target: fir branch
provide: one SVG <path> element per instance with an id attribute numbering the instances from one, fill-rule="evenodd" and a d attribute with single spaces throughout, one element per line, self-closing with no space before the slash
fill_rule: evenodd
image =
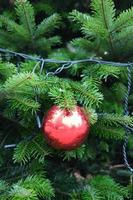
<path id="1" fill-rule="evenodd" d="M 33 147 L 31 144 L 31 148 L 32 154 L 35 158 L 39 160 L 39 162 L 43 162 L 44 160 L 44 156 L 46 156 L 50 154 L 51 153 L 49 149 L 46 150 L 46 148 L 44 148 L 44 143 L 42 146 L 42 142 L 38 141 L 37 142 L 34 138 L 33 143 Z M 41 142 L 41 146 L 40 144 Z"/>
<path id="2" fill-rule="evenodd" d="M 131 127 L 133 127 L 133 117 L 125 115 L 113 114 L 102 114 L 104 115 L 99 115 L 99 123 L 109 126 L 114 126 L 118 127 L 127 125 Z"/>
<path id="3" fill-rule="evenodd" d="M 71 195 L 71 200 L 78 200 L 76 199 L 81 200 L 101 200 L 101 197 L 99 191 L 92 187 L 88 186 L 87 186 L 83 188 L 78 190 L 79 189 L 75 190 L 74 191 Z"/>
<path id="4" fill-rule="evenodd" d="M 130 26 L 126 28 L 122 29 L 124 30 L 118 33 L 117 34 L 113 39 L 113 42 L 115 42 L 122 45 L 122 46 L 126 47 L 129 41 L 130 44 L 132 40 L 131 41 L 131 37 L 133 33 L 133 25 L 131 26 Z"/>
<path id="5" fill-rule="evenodd" d="M 111 127 L 106 125 L 102 125 L 98 123 L 96 125 L 95 123 L 95 127 L 94 125 L 91 129 L 92 134 L 96 135 L 100 138 L 104 138 L 108 140 L 110 139 L 117 140 L 123 140 L 125 136 L 125 132 L 123 128 L 121 128 Z"/>
<path id="6" fill-rule="evenodd" d="M 93 35 L 94 36 L 99 36 L 99 35 L 103 38 L 107 38 L 108 36 L 108 41 L 114 55 L 114 47 L 112 39 L 112 35 L 110 33 L 111 28 L 113 24 L 115 15 L 115 11 L 113 2 L 110 0 L 106 0 L 106 5 L 105 2 L 102 0 L 93 0 L 92 3 L 92 7 L 94 11 L 93 14 L 94 14 L 93 17 L 89 16 L 90 15 L 83 14 L 77 11 L 73 11 L 70 16 L 71 19 L 75 21 L 80 22 L 81 26 L 81 30 L 82 29 L 84 34 L 89 36 Z"/>
<path id="7" fill-rule="evenodd" d="M 80 147 L 74 150 L 68 151 L 64 151 L 66 152 L 61 153 L 61 157 L 63 157 L 63 160 L 71 161 L 73 159 L 77 159 L 83 161 L 85 161 L 89 159 L 94 160 L 96 156 L 96 153 L 93 147 L 88 145 L 89 144 L 82 144 Z"/>
<path id="8" fill-rule="evenodd" d="M 36 43 L 37 46 L 43 49 L 45 45 L 45 49 L 50 50 L 51 48 L 52 47 L 56 45 L 61 43 L 61 40 L 59 36 L 52 36 L 54 37 L 44 38 L 44 37 L 37 40 Z"/>
<path id="9" fill-rule="evenodd" d="M 4 90 L 8 92 L 11 92 L 16 91 L 14 90 L 20 87 L 25 84 L 27 84 L 27 82 L 31 81 L 37 78 L 34 77 L 38 77 L 36 75 L 32 73 L 24 72 L 25 73 L 20 73 L 16 75 L 14 75 L 8 79 L 7 80 L 4 85 Z"/>
<path id="10" fill-rule="evenodd" d="M 12 97 L 8 97 L 9 99 L 7 100 L 8 106 L 9 106 L 11 110 L 17 110 L 26 114 L 26 113 L 30 112 L 32 115 L 36 112 L 34 111 L 38 111 L 40 107 L 40 104 L 34 100 L 30 99 L 20 96 L 18 97 L 19 96 L 14 97 L 16 96 Z"/>
<path id="11" fill-rule="evenodd" d="M 111 33 L 115 32 L 119 32 L 122 31 L 123 28 L 126 28 L 133 25 L 133 19 L 132 21 L 133 17 L 133 7 L 131 7 L 131 8 L 127 10 L 122 12 L 117 18 L 115 21 L 114 27 L 112 31 L 111 29 Z"/>
<path id="12" fill-rule="evenodd" d="M 0 37 L 0 44 L 5 46 L 9 46 L 15 49 L 23 50 L 26 49 L 30 51 L 32 50 L 36 51 L 39 47 L 41 51 L 45 51 L 45 52 L 49 51 L 49 48 L 45 50 L 45 45 L 41 44 L 41 39 L 43 42 L 45 41 L 46 46 L 50 47 L 56 44 L 60 43 L 60 39 L 57 36 L 49 38 L 49 41 L 47 41 L 43 40 L 44 35 L 48 40 L 49 34 L 51 34 L 58 26 L 59 28 L 61 17 L 57 14 L 53 14 L 53 15 L 49 17 L 44 19 L 41 24 L 37 26 L 35 22 L 35 17 L 34 10 L 32 6 L 28 0 L 15 0 L 15 5 L 16 13 L 18 17 L 18 22 L 13 21 L 15 20 L 10 20 L 9 17 L 6 17 L 3 15 L 0 16 L 0 30 L 1 28 Z"/>
<path id="13" fill-rule="evenodd" d="M 43 35 L 47 35 L 51 33 L 57 28 L 58 28 L 61 22 L 61 18 L 59 14 L 55 13 L 54 14 L 47 18 L 42 21 L 38 26 L 35 33 L 35 37 L 37 38 Z"/>
<path id="14" fill-rule="evenodd" d="M 0 73 L 2 77 L 2 78 L 6 80 L 7 79 L 13 75 L 17 73 L 17 70 L 15 65 L 11 63 L 7 62 L 0 62 Z"/>
<path id="15" fill-rule="evenodd" d="M 79 23 L 80 25 L 84 24 L 84 22 L 89 20 L 91 18 L 90 15 L 84 14 L 76 10 L 73 10 L 70 14 L 69 18 L 73 21 L 75 21 Z"/>
<path id="16" fill-rule="evenodd" d="M 71 42 L 71 44 L 73 47 L 77 47 L 82 48 L 88 50 L 90 50 L 95 49 L 93 50 L 97 49 L 97 46 L 94 45 L 94 42 L 92 42 L 85 38 L 75 38 L 77 39 L 73 39 Z"/>
<path id="17" fill-rule="evenodd" d="M 58 85 L 56 85 L 50 88 L 50 90 L 48 94 L 50 97 L 50 98 L 54 100 L 56 105 L 59 105 L 60 108 L 64 108 L 71 109 L 76 105 L 76 102 L 74 98 L 74 94 L 72 93 L 70 85 L 66 82 L 68 81 L 64 81 L 60 79 L 58 80 L 61 81 L 61 83 L 59 82 L 58 81 Z"/>
<path id="18" fill-rule="evenodd" d="M 110 33 L 110 26 L 108 22 L 109 22 L 107 18 L 107 14 L 108 12 L 112 7 L 112 6 L 110 3 L 108 9 L 106 9 L 104 2 L 104 0 L 100 0 L 101 5 L 102 9 L 103 21 L 104 19 L 105 26 L 108 32 L 109 42 L 110 46 L 112 50 L 113 55 L 115 51 L 114 52 L 114 48 L 112 40 L 112 35 Z M 111 1 L 106 1 L 109 2 Z"/>
<path id="19" fill-rule="evenodd" d="M 39 196 L 41 198 L 46 197 L 48 199 L 52 199 L 50 198 L 54 197 L 54 189 L 53 189 L 49 180 L 40 175 L 35 175 L 33 176 L 29 176 L 26 178 L 21 180 L 14 184 L 10 192 L 9 193 L 11 199 L 14 200 L 38 200 Z"/>
<path id="20" fill-rule="evenodd" d="M 40 135 L 38 136 L 32 140 L 30 141 L 23 141 L 19 143 L 15 149 L 14 156 L 13 155 L 14 162 L 23 163 L 25 164 L 26 163 L 32 158 L 34 158 L 38 160 L 38 162 L 43 163 L 44 161 L 44 157 L 50 154 L 51 152 L 50 148 L 48 148 L 48 146 L 44 143 L 44 139 L 43 141 L 42 138 Z"/>
<path id="21" fill-rule="evenodd" d="M 88 80 L 88 84 L 85 83 L 81 84 L 77 82 L 70 82 L 70 84 L 77 100 L 78 101 L 82 104 L 87 107 L 97 106 L 102 102 L 103 98 L 103 96 L 99 91 L 98 87 L 92 82 Z"/>
<path id="22" fill-rule="evenodd" d="M 35 28 L 35 20 L 33 7 L 31 5 L 27 0 L 16 0 L 16 2 L 15 2 L 17 14 L 19 18 L 22 25 L 28 30 L 30 37 L 33 43 L 33 36 Z"/>
<path id="23" fill-rule="evenodd" d="M 112 26 L 115 19 L 115 11 L 116 13 L 114 2 L 111 0 L 92 0 L 91 6 L 93 11 L 92 11 L 94 19 L 95 18 L 96 18 L 102 22 L 107 30 L 109 30 Z"/>
<path id="24" fill-rule="evenodd" d="M 22 141 L 24 142 L 19 143 L 15 149 L 14 156 L 13 155 L 14 162 L 23 162 L 25 164 L 30 158 L 30 153 L 28 148 L 29 142 Z"/>
<path id="25" fill-rule="evenodd" d="M 26 29 L 22 26 L 16 23 L 15 21 L 11 20 L 4 16 L 0 16 L 0 21 L 2 24 L 2 25 L 7 27 L 7 31 L 10 33 L 14 33 L 18 35 L 20 37 L 24 38 L 26 42 L 27 40 L 27 33 Z"/>
<path id="26" fill-rule="evenodd" d="M 108 76 L 113 76 L 111 77 L 119 78 L 119 77 L 121 70 L 120 72 L 120 68 L 115 68 L 117 67 L 110 66 L 110 68 L 107 68 L 109 67 L 105 65 L 101 65 L 97 71 L 97 75 L 100 79 L 104 79 L 107 80 Z"/>
<path id="27" fill-rule="evenodd" d="M 105 34 L 105 30 L 102 26 L 101 22 L 99 20 L 95 19 L 89 15 L 81 13 L 81 12 L 75 10 L 71 13 L 70 14 L 70 19 L 72 19 L 72 21 L 76 21 L 81 26 L 80 29 L 84 35 L 88 37 L 93 39 L 97 37 L 99 33 L 101 35 L 103 36 L 101 37 L 105 37 L 106 33 Z"/>
<path id="28" fill-rule="evenodd" d="M 49 180 L 44 178 L 44 177 L 37 175 L 33 175 L 35 176 L 30 176 L 26 178 L 23 182 L 20 182 L 20 184 L 24 186 L 26 188 L 32 188 L 36 193 L 37 194 L 41 197 L 45 197 L 49 199 L 52 199 L 50 198 L 54 197 L 54 189 L 53 189 Z"/>
<path id="29" fill-rule="evenodd" d="M 90 185 L 96 188 L 100 193 L 103 198 L 103 199 L 118 200 L 124 200 L 124 198 L 128 198 L 128 191 L 126 187 L 121 186 L 117 183 L 110 177 L 108 176 L 97 176 L 90 181 Z"/>
<path id="30" fill-rule="evenodd" d="M 26 199 L 31 200 L 38 200 L 38 199 L 37 195 L 35 191 L 31 189 L 27 189 L 16 184 L 16 186 L 15 184 L 10 192 L 10 198 L 13 200 L 28 200 Z"/>

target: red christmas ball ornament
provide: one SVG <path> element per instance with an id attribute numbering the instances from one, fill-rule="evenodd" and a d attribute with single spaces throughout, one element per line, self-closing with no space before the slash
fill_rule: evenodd
<path id="1" fill-rule="evenodd" d="M 42 125 L 44 135 L 47 141 L 50 145 L 56 149 L 69 150 L 75 149 L 77 147 L 85 140 L 89 132 L 90 126 L 89 120 L 86 115 L 82 108 L 81 108 L 78 106 L 77 106 L 72 110 L 71 111 L 67 109 L 62 109 L 57 106 L 53 106 L 47 113 L 43 121 L 43 127 Z"/>

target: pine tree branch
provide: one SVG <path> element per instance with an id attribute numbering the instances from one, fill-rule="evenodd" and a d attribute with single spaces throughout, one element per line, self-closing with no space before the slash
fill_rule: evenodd
<path id="1" fill-rule="evenodd" d="M 5 88 L 4 89 L 6 88 L 7 92 L 9 91 L 13 91 L 18 87 L 22 85 L 24 83 L 26 82 L 24 81 L 30 80 L 34 77 L 31 76 L 34 74 L 30 73 L 24 73 L 17 75 L 13 75 L 13 77 L 10 77 L 5 84 Z M 13 82 L 13 84 L 10 83 Z M 5 89 L 4 92 L 6 92 Z"/>
<path id="2" fill-rule="evenodd" d="M 115 22 L 115 27 L 111 30 L 111 34 L 115 32 L 119 32 L 123 29 L 121 28 L 126 28 L 132 24 L 133 14 L 133 8 L 131 7 L 132 8 L 121 13 L 118 17 Z"/>
<path id="3" fill-rule="evenodd" d="M 105 7 L 104 9 L 105 4 L 104 0 L 101 0 L 101 2 L 103 13 L 104 20 L 106 29 L 107 29 L 109 36 L 108 34 L 109 38 L 109 42 L 112 52 L 113 56 L 115 51 L 114 50 L 114 48 L 111 34 L 110 33 L 110 32 L 107 21 L 106 20 L 105 9 L 104 11 Z"/>
<path id="4" fill-rule="evenodd" d="M 29 33 L 31 37 L 32 45 L 34 43 L 32 30 L 30 26 L 30 23 L 28 19 L 28 13 L 27 13 L 24 5 L 24 1 L 22 0 L 20 0 L 22 6 L 25 16 L 26 22 L 27 20 L 27 26 Z"/>
<path id="5" fill-rule="evenodd" d="M 33 140 L 33 142 L 37 147 L 37 148 L 41 150 L 41 152 L 45 153 L 44 154 L 44 155 L 48 155 L 48 152 L 43 149 L 37 142 L 38 141 Z"/>

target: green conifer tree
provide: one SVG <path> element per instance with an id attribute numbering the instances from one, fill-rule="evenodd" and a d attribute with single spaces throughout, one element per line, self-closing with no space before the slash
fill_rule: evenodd
<path id="1" fill-rule="evenodd" d="M 132 186 L 129 182 L 130 175 L 129 171 L 124 168 L 120 169 L 118 164 L 123 164 L 122 155 L 122 146 L 125 135 L 125 131 L 123 127 L 126 125 L 133 128 L 133 119 L 132 115 L 126 116 L 123 113 L 123 106 L 125 94 L 127 90 L 127 69 L 125 68 L 89 63 L 75 64 L 68 69 L 61 71 L 60 76 L 46 76 L 46 71 L 53 71 L 62 66 L 58 64 L 45 63 L 45 68 L 40 75 L 41 62 L 37 61 L 32 61 L 23 59 L 19 59 L 19 65 L 16 65 L 16 59 L 9 54 L 5 58 L 2 54 L 0 65 L 0 136 L 1 140 L 0 147 L 0 199 L 5 200 L 40 200 L 44 199 L 59 200 L 122 200 L 131 199 L 133 193 Z M 53 44 L 57 44 L 59 40 L 58 36 L 49 37 L 49 34 L 54 33 L 54 29 L 59 27 L 60 21 L 60 16 L 54 13 L 49 17 L 45 19 L 38 25 L 35 23 L 34 10 L 31 4 L 26 0 L 15 0 L 15 7 L 18 18 L 17 22 L 2 15 L 0 17 L 0 45 L 7 48 L 34 54 L 46 55 L 50 58 L 60 60 L 70 60 L 86 58 L 93 58 L 113 61 L 118 62 L 127 62 L 132 60 L 132 52 L 133 48 L 132 41 L 133 23 L 132 19 L 133 15 L 133 9 L 125 10 L 117 17 L 116 10 L 112 0 L 92 0 L 91 4 L 92 14 L 86 14 L 74 10 L 69 15 L 69 19 L 73 25 L 73 31 L 79 32 L 81 30 L 80 38 L 74 38 L 67 46 L 60 49 L 53 49 Z M 81 105 L 86 110 L 86 114 L 89 116 L 91 127 L 90 133 L 87 139 L 79 148 L 69 151 L 57 150 L 48 145 L 43 136 L 42 131 L 37 126 L 35 115 L 37 111 L 42 119 L 47 110 L 53 105 L 57 105 L 62 108 L 73 109 L 74 106 Z M 133 146 L 133 139 L 131 135 L 129 142 L 128 154 L 131 162 L 133 156 L 132 150 Z M 129 99 L 129 111 L 132 112 L 132 92 Z M 12 144 L 16 144 L 15 149 L 9 148 L 4 148 L 5 144 Z M 106 113 L 106 115 L 99 115 L 99 113 Z M 38 95 L 38 101 L 35 100 Z"/>
<path id="2" fill-rule="evenodd" d="M 56 13 L 53 14 L 47 18 L 44 19 L 40 24 L 36 24 L 35 20 L 35 15 L 34 10 L 31 4 L 26 0 L 16 0 L 15 3 L 16 21 L 15 21 L 4 15 L 0 15 L 0 29 L 1 27 L 0 36 L 0 45 L 7 48 L 14 49 L 19 51 L 23 51 L 26 49 L 27 52 L 34 53 L 38 53 L 38 54 L 43 52 L 43 55 L 47 55 L 45 54 L 50 51 L 51 47 L 56 46 L 54 45 L 60 44 L 60 37 L 58 36 L 51 36 L 51 34 L 55 29 L 59 27 L 61 20 L 60 16 Z"/>

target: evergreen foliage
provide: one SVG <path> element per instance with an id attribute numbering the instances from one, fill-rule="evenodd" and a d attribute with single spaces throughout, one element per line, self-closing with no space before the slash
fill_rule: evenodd
<path id="1" fill-rule="evenodd" d="M 133 115 L 125 116 L 123 106 L 126 90 L 127 92 L 127 69 L 118 67 L 105 65 L 98 63 L 83 63 L 75 64 L 71 67 L 62 71 L 59 75 L 55 76 L 50 73 L 48 77 L 46 72 L 52 72 L 61 66 L 58 64 L 45 63 L 42 74 L 40 74 L 41 63 L 24 59 L 20 59 L 7 54 L 5 57 L 1 54 L 0 69 L 0 137 L 1 141 L 0 148 L 0 199 L 5 200 L 41 200 L 46 199 L 57 200 L 125 200 L 132 198 L 132 185 L 128 186 L 129 179 L 131 174 L 123 168 L 121 171 L 118 165 L 123 163 L 121 150 L 125 134 L 124 125 L 133 128 Z M 86 14 L 75 10 L 70 13 L 68 18 L 70 22 L 68 29 L 69 33 L 79 35 L 60 49 L 56 46 L 60 43 L 60 36 L 52 36 L 59 27 L 61 23 L 61 16 L 53 11 L 58 10 L 59 2 L 47 1 L 43 1 L 34 2 L 35 10 L 28 0 L 14 0 L 15 11 L 14 18 L 10 19 L 5 13 L 0 16 L 0 46 L 15 50 L 33 54 L 59 60 L 73 60 L 85 58 L 91 58 L 115 61 L 128 62 L 133 58 L 132 54 L 133 46 L 132 41 L 133 23 L 132 19 L 133 15 L 133 9 L 130 8 L 117 15 L 118 13 L 112 0 L 91 0 L 91 13 Z M 77 149 L 70 151 L 65 151 L 55 150 L 47 144 L 41 130 L 38 129 L 35 117 L 37 112 L 42 120 L 46 112 L 52 105 L 57 105 L 62 108 L 73 109 L 76 104 L 83 107 L 90 122 L 91 127 L 89 135 L 85 142 Z M 129 162 L 132 164 L 133 152 L 133 139 L 130 135 L 128 149 Z M 45 11 L 51 15 L 41 21 L 34 15 L 41 11 Z M 133 110 L 132 101 L 133 97 L 132 90 L 129 99 L 129 115 Z M 3 148 L 4 144 L 16 143 L 15 150 Z M 63 2 L 65 6 L 69 2 Z M 58 5 L 54 9 L 53 5 Z"/>
<path id="2" fill-rule="evenodd" d="M 80 199 L 87 200 L 93 199 L 98 200 L 102 199 L 105 200 L 107 199 L 112 200 L 121 200 L 125 198 L 123 197 L 128 197 L 128 191 L 123 187 L 113 181 L 114 180 L 107 176 L 95 176 L 90 182 L 89 180 L 90 185 L 85 186 L 83 190 L 81 192 L 77 193 L 78 192 L 72 194 L 72 200 Z"/>
<path id="3" fill-rule="evenodd" d="M 79 38 L 72 40 L 72 44 L 82 49 L 82 46 L 89 50 L 89 49 L 93 49 L 93 52 L 96 56 L 112 58 L 115 60 L 125 60 L 126 57 L 128 57 L 128 60 L 132 58 L 132 54 L 128 53 L 133 50 L 132 49 L 132 38 L 130 34 L 132 34 L 132 28 L 133 22 L 132 20 L 133 10 L 132 8 L 123 12 L 118 16 L 116 18 L 116 12 L 114 4 L 112 0 L 107 0 L 105 4 L 105 0 L 93 0 L 91 4 L 91 6 L 93 10 L 92 15 L 86 14 L 84 14 L 78 11 L 74 10 L 70 15 L 70 17 L 73 21 L 78 23 L 80 27 L 80 29 L 84 36 L 84 38 Z M 103 56 L 106 51 L 107 56 Z"/>
<path id="4" fill-rule="evenodd" d="M 45 156 L 49 155 L 51 152 L 47 145 L 46 146 L 43 139 L 42 141 L 42 137 L 37 137 L 32 140 L 27 142 L 28 141 L 23 141 L 17 145 L 16 150 L 15 148 L 14 159 L 15 162 L 24 163 L 24 164 L 30 160 L 34 158 L 35 159 L 39 161 L 40 162 L 44 162 Z"/>
<path id="5" fill-rule="evenodd" d="M 17 17 L 16 21 L 12 20 L 6 16 L 2 15 L 0 17 L 0 30 L 1 28 L 0 35 L 0 45 L 4 47 L 10 47 L 10 49 L 21 51 L 27 50 L 27 52 L 34 53 L 39 53 L 43 52 L 43 55 L 47 55 L 45 54 L 50 51 L 51 47 L 52 47 L 60 43 L 60 37 L 58 36 L 52 36 L 51 33 L 53 33 L 55 29 L 59 27 L 61 21 L 61 17 L 56 13 L 44 19 L 40 24 L 36 24 L 35 19 L 35 15 L 34 10 L 31 4 L 26 0 L 16 0 L 15 3 L 15 9 Z"/>
<path id="6" fill-rule="evenodd" d="M 1 194 L 3 195 L 1 196 L 2 200 L 6 199 L 19 200 L 38 200 L 40 196 L 41 197 L 47 197 L 44 199 L 52 199 L 50 198 L 54 197 L 54 191 L 49 180 L 43 177 L 38 175 L 33 175 L 35 176 L 29 176 L 26 178 L 15 183 L 9 191 Z M 5 183 L 1 181 L 0 184 L 1 188 L 1 192 L 2 190 L 4 191 L 2 192 L 7 191 L 8 188 Z"/>

